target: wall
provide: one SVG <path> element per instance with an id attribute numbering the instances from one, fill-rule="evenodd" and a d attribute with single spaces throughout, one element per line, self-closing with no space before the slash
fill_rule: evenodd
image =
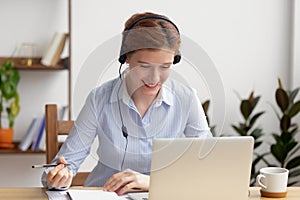
<path id="1" fill-rule="evenodd" d="M 89 0 L 84 2 L 76 0 L 73 4 L 73 62 L 74 66 L 73 75 L 74 84 L 76 84 L 76 79 L 87 59 L 101 45 L 122 31 L 125 20 L 132 14 L 136 12 L 151 11 L 166 14 L 178 25 L 182 34 L 190 38 L 203 48 L 212 60 L 222 80 L 226 99 L 218 99 L 225 102 L 226 116 L 211 116 L 218 121 L 225 120 L 222 134 L 235 134 L 229 125 L 242 119 L 239 110 L 239 99 L 236 93 L 245 99 L 253 89 L 256 95 L 262 95 L 257 111 L 266 110 L 266 114 L 261 117 L 260 123 L 266 133 L 277 131 L 278 122 L 269 103 L 275 104 L 274 97 L 278 76 L 282 79 L 286 87 L 290 87 L 291 73 L 291 63 L 290 58 L 291 48 L 290 44 L 291 32 L 291 5 L 289 1 L 279 0 L 258 0 L 250 1 L 230 0 L 194 1 L 190 0 L 175 2 L 168 0 L 155 3 L 148 1 L 142 1 L 131 3 L 127 1 L 118 2 L 113 0 L 102 4 L 95 0 Z M 115 57 L 108 65 L 113 68 L 111 78 L 117 75 L 118 64 L 116 60 L 119 54 L 118 49 L 114 49 Z M 77 99 L 76 108 L 80 108 L 83 102 Z M 201 96 L 202 91 L 198 91 L 202 101 L 207 97 L 205 90 L 205 95 Z M 99 56 L 99 66 L 106 56 Z M 221 130 L 222 124 L 216 124 Z M 89 87 L 96 87 L 92 83 Z M 216 104 L 223 102 L 212 102 Z"/>
<path id="2" fill-rule="evenodd" d="M 300 78 L 299 80 L 300 74 L 300 32 L 300 1 L 294 0 L 294 15 L 293 22 L 294 26 L 293 33 L 293 44 L 292 65 L 293 69 L 292 73 L 293 81 L 293 87 L 299 87 L 300 83 Z"/>

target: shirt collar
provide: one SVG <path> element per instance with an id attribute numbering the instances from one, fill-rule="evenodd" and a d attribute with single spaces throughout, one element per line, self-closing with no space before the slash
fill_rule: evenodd
<path id="1" fill-rule="evenodd" d="M 131 98 L 128 93 L 127 88 L 125 82 L 125 80 L 123 79 L 117 78 L 113 88 L 110 100 L 110 103 L 113 103 L 118 101 L 118 99 L 122 99 L 123 102 L 127 105 L 129 105 Z M 174 101 L 174 92 L 173 88 L 172 88 L 169 80 L 167 80 L 162 86 L 162 87 L 155 101 L 156 102 L 155 105 L 156 107 L 161 105 L 162 103 L 163 102 L 168 105 L 170 106 L 173 105 Z"/>

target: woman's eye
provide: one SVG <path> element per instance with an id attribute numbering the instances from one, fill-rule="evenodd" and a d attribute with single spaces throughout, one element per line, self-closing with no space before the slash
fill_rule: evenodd
<path id="1" fill-rule="evenodd" d="M 152 66 L 148 64 L 141 64 L 140 66 L 143 68 L 150 68 Z"/>
<path id="2" fill-rule="evenodd" d="M 171 67 L 168 65 L 161 65 L 160 67 L 163 69 L 169 69 Z"/>

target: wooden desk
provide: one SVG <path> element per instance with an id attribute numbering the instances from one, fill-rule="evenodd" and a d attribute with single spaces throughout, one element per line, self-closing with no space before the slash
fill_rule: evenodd
<path id="1" fill-rule="evenodd" d="M 47 194 L 45 193 L 46 189 L 40 188 L 0 188 L 0 200 L 48 200 Z M 250 196 L 249 200 L 299 200 L 300 198 L 300 187 L 289 187 L 288 189 L 288 193 L 286 198 L 268 198 L 260 197 L 259 188 L 255 187 L 251 188 L 250 189 Z"/>
<path id="2" fill-rule="evenodd" d="M 286 198 L 270 198 L 260 197 L 260 189 L 257 187 L 251 187 L 250 190 L 250 196 L 249 200 L 297 200 L 295 199 L 300 200 L 300 187 L 290 187 L 288 188 L 288 192 Z"/>

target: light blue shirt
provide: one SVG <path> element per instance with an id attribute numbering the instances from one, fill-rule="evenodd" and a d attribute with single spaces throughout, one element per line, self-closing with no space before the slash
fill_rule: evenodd
<path id="1" fill-rule="evenodd" d="M 106 181 L 114 174 L 128 168 L 141 173 L 150 175 L 150 169 L 152 145 L 153 138 L 203 137 L 210 137 L 212 136 L 201 104 L 194 90 L 172 79 L 168 79 L 163 85 L 157 97 L 145 114 L 142 119 L 134 103 L 128 94 L 125 84 L 118 78 L 105 83 L 101 86 L 91 91 L 68 137 L 53 161 L 54 164 L 59 156 L 63 156 L 70 165 L 69 167 L 75 174 L 83 161 L 89 155 L 91 147 L 97 136 L 99 143 L 97 150 L 98 162 L 86 181 L 85 186 L 103 186 Z M 123 123 L 126 127 L 128 132 L 128 143 L 126 151 L 126 139 L 123 135 L 121 129 L 122 126 L 121 117 L 123 118 Z M 44 186 L 49 186 L 44 178 L 50 169 L 46 169 L 42 177 L 42 182 Z M 121 164 L 124 158 L 124 164 Z"/>

